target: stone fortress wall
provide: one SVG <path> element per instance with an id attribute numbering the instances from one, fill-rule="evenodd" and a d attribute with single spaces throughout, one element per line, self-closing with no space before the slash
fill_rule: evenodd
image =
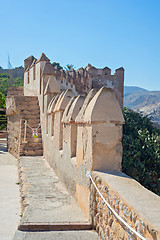
<path id="1" fill-rule="evenodd" d="M 79 69 L 77 73 L 72 69 L 68 75 L 62 71 L 55 70 L 50 63 L 48 58 L 43 53 L 38 60 L 31 56 L 25 60 L 24 87 L 24 95 L 38 96 L 40 105 L 40 110 L 43 145 L 43 154 L 53 168 L 55 168 L 67 186 L 77 198 L 81 206 L 89 217 L 89 198 L 90 194 L 89 190 L 88 181 L 85 176 L 87 170 L 112 170 L 120 170 L 121 166 L 122 152 L 122 146 L 121 142 L 122 134 L 122 125 L 124 121 L 119 104 L 112 89 L 103 87 L 99 86 L 99 92 L 97 83 L 97 89 L 92 89 L 92 85 L 94 81 L 91 74 L 85 69 Z M 114 80 L 109 79 L 105 83 L 113 86 Z M 103 70 L 112 78 L 110 71 L 107 67 Z M 99 81 L 104 82 L 105 73 Z M 108 154 L 108 164 L 106 164 L 106 157 Z M 75 73 L 79 79 L 73 77 Z M 121 98 L 117 99 L 123 104 Z M 119 96 L 123 95 L 119 91 Z M 95 156 L 93 158 L 93 152 L 95 152 Z M 94 72 L 93 77 L 97 76 Z M 79 96 L 79 93 L 84 94 Z M 111 134 L 113 134 L 111 141 Z"/>
<path id="2" fill-rule="evenodd" d="M 89 64 L 84 68 L 80 68 L 76 71 L 73 69 L 67 72 L 63 70 L 58 70 L 57 67 L 53 67 L 48 58 L 43 54 L 38 60 L 32 56 L 31 56 L 24 61 L 24 73 L 25 95 L 35 95 L 40 94 L 40 90 L 37 85 L 41 78 L 45 79 L 46 82 L 50 75 L 51 76 L 54 77 L 59 84 L 60 90 L 62 91 L 67 89 L 71 89 L 75 95 L 81 95 L 86 96 L 92 88 L 97 89 L 98 91 L 102 86 L 112 88 L 121 106 L 123 106 L 123 99 L 124 77 L 124 69 L 122 68 L 116 69 L 114 75 L 111 75 L 111 69 L 107 67 L 102 69 L 98 69 Z"/>
<path id="3" fill-rule="evenodd" d="M 158 239 L 160 231 L 160 224 L 158 220 L 160 216 L 156 209 L 160 209 L 160 198 L 144 188 L 138 183 L 121 172 L 122 150 L 122 127 L 124 123 L 124 119 L 121 110 L 123 103 L 123 92 L 124 68 L 117 69 L 115 75 L 110 75 L 110 69 L 106 68 L 102 69 L 97 69 L 89 65 L 84 69 L 80 69 L 76 71 L 72 70 L 68 73 L 63 72 L 53 68 L 48 59 L 43 53 L 38 60 L 31 56 L 25 60 L 24 87 L 24 96 L 34 96 L 39 98 L 41 128 L 42 132 L 43 150 L 43 154 L 49 163 L 51 167 L 55 169 L 59 177 L 61 178 L 77 201 L 79 205 L 93 225 L 99 233 L 101 239 L 139 239 L 114 217 L 113 213 L 109 210 L 96 192 L 94 187 L 86 176 L 87 171 L 90 171 L 98 187 L 114 210 L 128 223 L 135 229 L 148 239 Z M 7 110 L 11 107 L 10 95 L 8 97 Z"/>

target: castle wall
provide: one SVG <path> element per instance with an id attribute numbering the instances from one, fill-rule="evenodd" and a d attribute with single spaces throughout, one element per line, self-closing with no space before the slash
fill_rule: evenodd
<path id="1" fill-rule="evenodd" d="M 24 87 L 25 85 L 24 91 L 24 95 L 29 96 L 38 96 L 40 93 L 40 78 L 41 70 L 43 67 L 45 63 L 46 62 L 40 62 L 38 63 L 33 66 L 28 70 L 24 72 Z"/>
<path id="2" fill-rule="evenodd" d="M 25 95 L 29 95 L 36 96 L 40 94 L 41 85 L 42 81 L 40 79 L 45 76 L 45 77 L 54 76 L 59 85 L 60 90 L 63 91 L 67 89 L 71 89 L 75 95 L 81 95 L 86 96 L 94 87 L 98 91 L 102 86 L 112 88 L 118 100 L 121 107 L 123 107 L 123 99 L 124 77 L 124 69 L 122 68 L 116 69 L 114 75 L 111 75 L 111 70 L 107 67 L 100 69 L 94 67 L 89 64 L 86 68 L 81 68 L 76 71 L 73 69 L 67 72 L 53 68 L 48 59 L 43 53 L 38 60 L 31 56 L 25 60 L 24 85 L 25 85 L 24 92 Z M 35 78 L 34 75 L 34 70 L 35 72 Z"/>
<path id="3" fill-rule="evenodd" d="M 120 170 L 121 166 L 122 150 L 121 142 L 122 134 L 122 125 L 124 121 L 119 105 L 113 92 L 111 89 L 103 88 L 97 92 L 96 90 L 90 92 L 86 98 L 85 97 L 75 96 L 71 90 L 66 90 L 57 96 L 54 89 L 52 89 L 53 94 L 49 92 L 44 95 L 44 85 L 42 82 L 42 93 L 39 97 L 40 101 L 42 134 L 43 142 L 44 155 L 47 160 L 67 186 L 78 201 L 81 207 L 89 218 L 90 216 L 89 208 L 90 202 L 90 196 L 89 183 L 86 177 L 86 172 L 94 169 L 105 170 Z M 113 108 L 117 109 L 116 113 L 116 117 L 110 112 L 109 108 L 105 110 L 106 101 L 114 105 Z M 108 118 L 108 124 L 105 119 L 105 115 L 111 115 Z M 110 132 L 112 132 L 113 140 L 110 139 Z M 97 114 L 102 117 L 96 119 Z M 110 122 L 112 118 L 112 124 Z M 97 155 L 97 150 L 99 151 Z"/>
<path id="4" fill-rule="evenodd" d="M 43 54 L 35 65 L 36 69 L 36 80 L 32 79 L 33 74 L 30 66 L 27 71 L 28 64 L 31 64 L 30 59 L 26 61 L 26 70 L 31 76 L 28 84 L 26 74 L 25 77 L 24 94 L 28 96 L 38 96 L 40 108 L 40 112 L 43 146 L 43 155 L 50 165 L 65 184 L 77 201 L 79 205 L 86 215 L 97 229 L 102 239 L 135 239 L 139 239 L 129 232 L 127 228 L 118 221 L 108 209 L 96 192 L 89 178 L 86 177 L 87 170 L 91 173 L 98 187 L 111 205 L 120 216 L 135 229 L 140 232 L 149 239 L 158 240 L 160 223 L 156 222 L 160 214 L 151 206 L 159 206 L 159 197 L 145 189 L 136 181 L 121 173 L 122 149 L 122 127 L 124 123 L 124 119 L 121 111 L 121 107 L 123 102 L 123 91 L 124 69 L 121 68 L 116 70 L 115 75 L 111 75 L 110 68 L 99 69 L 89 66 L 85 69 L 79 69 L 76 73 L 73 69 L 69 74 L 52 69 L 45 56 Z M 154 214 L 146 213 L 146 209 L 153 209 Z M 98 89 L 101 84 L 109 86 Z M 149 206 L 145 197 L 149 199 L 150 205 Z M 68 86 L 72 89 L 65 90 Z M 12 125 L 15 119 L 11 119 Z M 94 84 L 95 89 L 91 89 Z M 79 96 L 80 92 L 84 96 Z M 100 82 L 97 84 L 98 78 Z M 135 197 L 136 201 L 132 201 Z"/>

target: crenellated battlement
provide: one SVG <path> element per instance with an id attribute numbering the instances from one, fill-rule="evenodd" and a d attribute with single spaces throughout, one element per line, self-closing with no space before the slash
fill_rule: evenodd
<path id="1" fill-rule="evenodd" d="M 107 87 L 112 88 L 121 106 L 123 106 L 123 98 L 124 76 L 124 69 L 122 68 L 116 69 L 114 75 L 111 75 L 111 69 L 107 67 L 100 69 L 96 68 L 89 63 L 84 69 L 82 67 L 77 70 L 72 69 L 66 73 L 64 70 L 58 70 L 57 67 L 53 67 L 48 58 L 42 53 L 38 60 L 32 56 L 31 56 L 24 61 L 25 68 L 24 79 L 25 90 L 25 94 L 29 94 L 35 95 L 39 94 L 37 86 L 38 81 L 40 84 L 40 79 L 41 77 L 46 79 L 50 76 L 54 76 L 57 81 L 58 81 L 61 92 L 67 89 L 72 89 L 73 93 L 77 95 L 81 95 L 86 96 L 92 88 L 99 90 L 103 86 Z"/>
<path id="2" fill-rule="evenodd" d="M 86 97 L 80 95 L 76 96 L 70 88 L 60 93 L 59 90 L 52 88 L 52 91 L 45 94 L 43 94 L 43 90 L 39 97 L 40 101 L 41 117 L 42 132 L 44 155 L 54 169 L 56 169 L 59 175 L 73 194 L 88 217 L 89 217 L 89 187 L 85 175 L 87 171 L 97 170 L 101 171 L 105 170 L 121 170 L 122 150 L 122 146 L 121 142 L 122 136 L 122 127 L 124 120 L 119 104 L 112 89 L 104 87 L 99 90 L 100 91 L 92 89 Z M 85 201 L 83 202 L 82 194 L 85 196 Z"/>

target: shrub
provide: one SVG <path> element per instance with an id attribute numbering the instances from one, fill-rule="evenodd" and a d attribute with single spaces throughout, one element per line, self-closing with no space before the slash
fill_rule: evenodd
<path id="1" fill-rule="evenodd" d="M 160 131 L 154 128 L 150 120 L 146 117 L 144 117 L 140 114 L 126 108 L 124 107 L 123 112 L 125 120 L 125 124 L 123 128 L 123 152 L 122 171 L 128 175 L 135 179 L 148 189 L 159 195 L 160 195 Z"/>

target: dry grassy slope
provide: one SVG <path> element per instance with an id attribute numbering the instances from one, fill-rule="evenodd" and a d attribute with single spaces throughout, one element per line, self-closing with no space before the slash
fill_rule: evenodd
<path id="1" fill-rule="evenodd" d="M 147 90 L 135 87 L 125 87 L 124 102 L 124 106 L 140 112 L 145 115 L 146 115 L 151 118 L 151 120 L 155 122 L 156 123 L 160 124 L 160 91 L 147 91 Z"/>

